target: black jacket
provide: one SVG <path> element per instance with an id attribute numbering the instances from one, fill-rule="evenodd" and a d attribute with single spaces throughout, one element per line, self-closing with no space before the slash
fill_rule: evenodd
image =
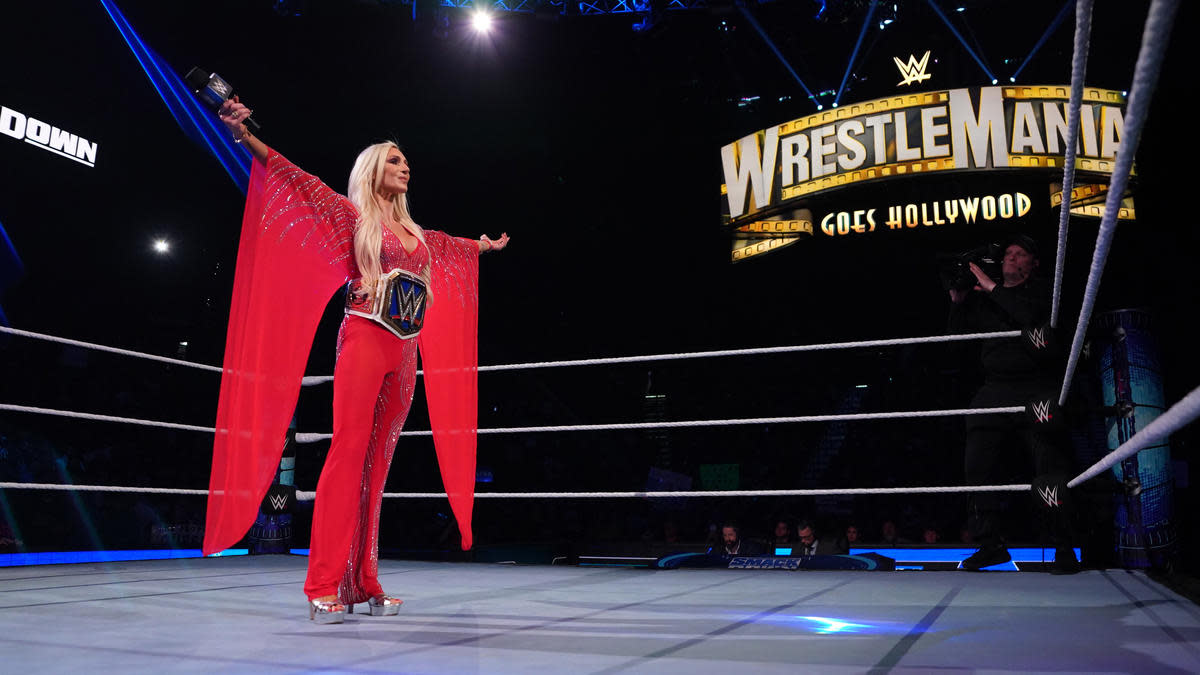
<path id="1" fill-rule="evenodd" d="M 1039 325 L 1048 320 L 1050 309 L 1049 288 L 1039 279 L 1031 278 L 1013 288 L 997 285 L 991 292 L 971 291 L 962 303 L 952 304 L 949 320 L 949 330 L 954 333 L 997 332 L 1023 329 Z M 1046 367 L 1034 359 L 1024 345 L 1022 338 L 1012 338 L 996 338 L 984 340 L 981 347 L 982 363 L 987 381 L 1026 381 L 1046 378 Z"/>

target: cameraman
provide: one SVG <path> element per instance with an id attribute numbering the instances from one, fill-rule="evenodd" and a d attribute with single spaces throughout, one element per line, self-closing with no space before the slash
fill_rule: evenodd
<path id="1" fill-rule="evenodd" d="M 1050 308 L 1049 290 L 1044 282 L 1032 275 L 1039 265 L 1037 244 L 1026 235 L 1016 235 L 1007 242 L 998 283 L 974 262 L 968 264 L 976 283 L 969 289 L 950 288 L 951 308 L 949 326 L 952 333 L 1020 330 L 1047 321 Z M 1031 454 L 1037 476 L 1064 475 L 1070 470 L 1069 441 L 1064 431 L 1035 430 L 1025 415 L 1008 413 L 966 416 L 965 480 L 968 485 L 982 485 L 1006 473 L 1005 466 L 1021 460 L 1018 447 Z M 981 352 L 985 381 L 972 400 L 971 407 L 979 408 L 1024 405 L 1059 389 L 1055 374 L 1027 351 L 1021 338 L 995 338 L 982 341 Z M 997 522 L 999 499 L 994 493 L 974 493 L 970 501 L 967 527 L 980 548 L 962 563 L 962 569 L 973 571 L 1012 560 Z M 1056 551 L 1053 573 L 1075 573 L 1080 567 L 1069 544 L 1068 514 L 1057 503 L 1058 509 L 1046 506 L 1050 532 Z M 1065 500 L 1065 484 L 1060 488 Z"/>

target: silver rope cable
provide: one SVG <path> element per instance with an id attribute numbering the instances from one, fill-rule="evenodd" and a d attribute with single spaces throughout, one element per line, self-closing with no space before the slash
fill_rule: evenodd
<path id="1" fill-rule="evenodd" d="M 747 355 L 754 355 L 922 344 L 1016 337 L 1021 335 L 1020 331 L 993 332 L 914 337 L 817 344 L 658 354 L 649 355 L 535 362 L 479 366 L 477 370 L 482 372 L 627 363 Z M 221 373 L 223 368 L 117 348 L 0 326 L 0 331 L 31 338 L 44 340 L 202 369 Z M 306 386 L 332 381 L 332 375 L 302 377 L 302 384 Z M 424 372 L 417 369 L 416 374 L 420 375 Z"/>
<path id="2" fill-rule="evenodd" d="M 0 489 L 31 489 L 65 491 L 113 492 L 120 493 L 180 494 L 187 495 L 207 495 L 210 491 L 201 489 L 186 489 L 135 487 L 96 485 L 61 484 L 0 482 Z"/>
<path id="3" fill-rule="evenodd" d="M 477 499 L 496 498 L 500 499 L 607 498 L 687 498 L 698 497 L 705 498 L 777 496 L 826 496 L 849 495 L 916 494 L 938 494 L 992 492 L 1026 492 L 1032 489 L 1031 484 L 1009 484 L 1001 485 L 879 488 L 746 490 L 708 491 L 661 491 L 597 492 L 533 492 L 523 493 L 477 492 L 473 495 Z M 382 496 L 386 498 L 436 499 L 447 497 L 446 493 L 427 492 L 395 493 L 384 492 Z M 315 492 L 299 491 L 295 494 L 299 501 L 309 501 L 315 499 Z"/>
<path id="4" fill-rule="evenodd" d="M 1072 65 L 1071 91 L 1068 106 L 1066 143 L 1058 235 L 1050 326 L 1056 328 L 1059 315 L 1071 203 L 1071 194 L 1074 184 L 1082 100 L 1090 40 L 1093 0 L 1076 0 L 1076 24 Z"/>
<path id="5" fill-rule="evenodd" d="M 692 497 L 865 495 L 892 494 L 933 494 L 1020 491 L 1030 491 L 1031 484 L 1010 484 L 1004 485 L 873 488 L 769 490 L 689 491 L 654 492 L 538 492 L 516 493 L 488 492 L 474 493 L 477 499 L 497 498 L 503 499 L 556 498 L 659 498 Z M 42 490 L 197 495 L 207 495 L 209 490 L 92 485 L 0 482 L 0 489 L 38 489 Z M 446 493 L 383 493 L 386 498 L 446 498 Z M 315 498 L 315 491 L 296 491 L 297 500 L 310 501 Z"/>
<path id="6" fill-rule="evenodd" d="M 1127 185 L 1154 89 L 1159 75 L 1175 12 L 1178 7 L 1178 0 L 1153 0 L 1147 18 L 1128 101 L 1123 134 L 1112 174 L 1082 307 L 1074 336 L 1060 395 L 1059 406 L 1065 405 L 1099 289 L 1102 274 L 1114 234 L 1121 201 Z"/>
<path id="7" fill-rule="evenodd" d="M 774 354 L 861 348 L 895 346 L 1002 338 L 1020 337 L 1022 331 L 999 331 L 995 332 L 944 335 L 814 344 L 676 353 L 664 353 L 648 355 L 518 363 L 483 366 L 478 367 L 478 371 L 486 372 L 562 367 L 617 364 L 656 361 L 750 355 Z M 303 379 L 306 385 L 332 381 L 333 376 L 308 376 Z"/>
<path id="8" fill-rule="evenodd" d="M 1172 433 L 1200 416 L 1200 387 L 1198 387 L 1118 447 L 1068 483 L 1068 487 L 1074 487 L 1110 468 L 1128 457 L 1145 448 L 1164 443 Z"/>
<path id="9" fill-rule="evenodd" d="M 840 414 L 753 418 L 624 423 L 488 428 L 477 429 L 478 435 L 578 431 L 634 430 L 715 426 L 728 426 L 859 420 L 916 418 L 1007 413 L 1022 413 L 1026 409 L 1021 406 L 916 411 Z M 137 425 L 214 433 L 216 428 L 122 417 L 8 404 L 0 404 L 0 410 L 4 410 L 98 421 L 127 423 Z M 309 443 L 332 438 L 332 433 L 296 433 L 297 443 Z M 432 436 L 432 430 L 401 431 L 401 436 Z"/>
<path id="10" fill-rule="evenodd" d="M 0 404 L 0 410 L 4 410 L 99 421 L 128 423 L 136 425 L 215 433 L 215 427 L 207 427 L 114 416 L 58 410 L 54 409 L 8 404 Z"/>
<path id="11" fill-rule="evenodd" d="M 54 342 L 84 348 L 151 360 L 216 372 L 223 372 L 221 367 L 203 364 L 151 354 L 65 338 L 29 331 L 0 326 L 0 332 L 36 339 Z"/>
<path id="12" fill-rule="evenodd" d="M 476 431 L 479 435 L 498 434 L 586 431 L 637 430 L 718 426 L 734 426 L 764 424 L 783 424 L 813 422 L 940 417 L 946 416 L 1021 413 L 1026 410 L 1022 405 L 1002 407 L 890 412 L 837 414 L 778 417 L 649 422 L 516 427 L 500 428 L 481 428 Z M 296 443 L 310 443 L 333 438 L 331 433 L 296 433 Z M 402 431 L 400 436 L 432 436 L 431 430 Z"/>

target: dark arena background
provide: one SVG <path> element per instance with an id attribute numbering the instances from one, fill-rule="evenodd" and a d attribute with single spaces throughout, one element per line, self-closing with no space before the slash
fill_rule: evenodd
<path id="1" fill-rule="evenodd" d="M 784 417 L 966 409 L 983 376 L 976 341 L 749 354 L 744 349 L 946 335 L 950 303 L 941 280 L 950 259 L 1024 232 L 1039 244 L 1042 279 L 1054 279 L 1063 164 L 997 166 L 888 173 L 790 195 L 763 153 L 775 128 L 864 103 L 955 90 L 979 106 L 984 90 L 1043 85 L 1071 90 L 1075 2 L 800 0 L 211 0 L 11 2 L 0 9 L 0 539 L 0 631 L 7 666 L 49 672 L 106 661 L 112 668 L 251 671 L 564 672 L 854 672 L 900 670 L 1195 672 L 1200 669 L 1196 495 L 1197 425 L 1183 426 L 1150 451 L 1074 488 L 1081 575 L 1044 575 L 1054 552 L 1027 491 L 1003 492 L 1013 574 L 952 572 L 976 547 L 966 534 L 967 493 L 847 494 L 850 489 L 963 486 L 964 416 L 788 421 Z M 732 350 L 730 355 L 480 371 L 477 493 L 827 491 L 831 494 L 477 498 L 474 548 L 464 553 L 445 498 L 385 498 L 379 540 L 383 584 L 407 600 L 400 617 L 317 627 L 304 620 L 301 591 L 315 488 L 329 442 L 289 442 L 276 496 L 235 550 L 201 560 L 205 495 L 57 489 L 64 485 L 207 490 L 212 456 L 212 431 L 144 426 L 128 419 L 212 427 L 220 373 L 95 349 L 78 341 L 219 367 L 223 358 L 249 157 L 179 82 L 193 65 L 220 74 L 252 109 L 266 143 L 340 192 L 362 146 L 395 139 L 412 163 L 411 208 L 421 226 L 467 237 L 511 235 L 509 248 L 480 258 L 479 366 Z M 1071 435 L 1078 473 L 1125 442 L 1119 385 L 1128 375 L 1139 414 L 1153 418 L 1200 384 L 1194 316 L 1200 303 L 1194 173 L 1196 6 L 1184 1 L 1158 41 L 1168 45 L 1150 99 L 1122 219 L 1117 221 L 1072 387 Z M 740 566 L 808 564 L 771 540 L 776 522 L 806 523 L 850 555 L 875 552 L 914 572 L 657 570 L 671 554 L 721 552 L 722 525 L 733 522 L 768 554 Z M 1113 109 L 1095 109 L 1097 134 L 1121 141 L 1149 3 L 1100 0 L 1094 5 L 1085 86 L 1113 93 Z M 1069 219 L 1057 340 L 1071 345 L 1097 242 L 1111 162 L 1076 175 L 1082 207 Z M 443 491 L 430 437 L 402 436 L 386 486 L 389 494 Z M 1029 198 L 1019 213 L 937 222 L 932 207 L 1007 194 Z M 331 385 L 304 386 L 295 415 L 299 438 L 331 431 Z M 305 372 L 331 375 L 343 297 L 330 299 Z M 729 191 L 751 164 L 775 184 L 767 204 L 744 175 L 745 217 L 732 213 Z M 1029 484 L 1034 468 L 1017 448 L 995 483 Z M 405 430 L 430 429 L 420 385 Z M 1122 374 L 1111 353 L 1118 328 L 1130 343 Z M 891 130 L 877 148 L 892 158 L 905 143 Z M 908 145 L 930 124 L 910 115 Z M 539 430 L 632 423 L 650 428 Z M 735 420 L 721 425 L 654 426 L 692 420 Z M 490 13 L 490 31 L 474 26 L 477 11 Z"/>

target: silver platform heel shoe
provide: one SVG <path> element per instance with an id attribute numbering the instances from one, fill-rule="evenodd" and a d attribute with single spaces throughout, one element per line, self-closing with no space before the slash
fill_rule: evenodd
<path id="1" fill-rule="evenodd" d="M 379 594 L 368 598 L 367 603 L 370 616 L 389 616 L 398 615 L 400 607 L 403 603 L 403 600 L 383 594 Z M 353 606 L 350 606 L 350 612 L 353 613 Z"/>
<path id="2" fill-rule="evenodd" d="M 343 623 L 347 612 L 347 606 L 342 604 L 337 600 L 325 600 L 318 599 L 309 601 L 310 619 L 322 624 L 328 624 Z"/>

